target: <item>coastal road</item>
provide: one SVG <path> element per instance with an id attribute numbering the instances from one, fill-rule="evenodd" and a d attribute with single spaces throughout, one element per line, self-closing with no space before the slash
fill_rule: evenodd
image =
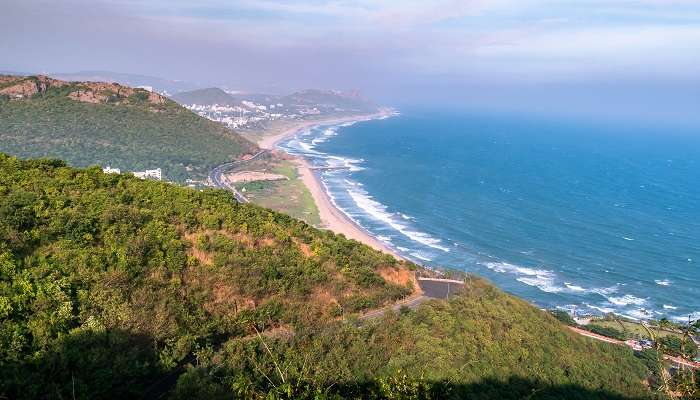
<path id="1" fill-rule="evenodd" d="M 590 332 L 583 329 L 578 328 L 570 326 L 569 325 L 569 329 L 576 333 L 589 338 L 617 345 L 627 345 L 627 343 L 623 341 L 611 338 Z M 675 363 L 681 365 L 688 367 L 692 369 L 700 369 L 700 363 L 683 359 L 679 357 L 663 354 L 664 359 Z"/>
<path id="2" fill-rule="evenodd" d="M 209 174 L 209 178 L 215 187 L 221 188 L 232 192 L 239 203 L 247 203 L 250 201 L 244 196 L 232 185 L 227 184 L 223 179 L 223 175 L 232 168 L 239 166 L 251 161 L 268 152 L 269 150 L 264 149 L 259 151 L 251 157 L 245 160 L 237 160 L 221 164 L 215 167 Z"/>
<path id="3" fill-rule="evenodd" d="M 384 315 L 389 310 L 397 312 L 404 306 L 410 309 L 415 309 L 424 302 L 431 299 L 448 299 L 450 295 L 453 295 L 461 291 L 464 287 L 464 282 L 456 280 L 428 278 L 418 278 L 418 283 L 422 293 L 418 295 L 412 296 L 406 299 L 393 304 L 391 306 L 371 311 L 364 314 L 359 317 L 360 320 L 368 320 L 380 317 Z"/>

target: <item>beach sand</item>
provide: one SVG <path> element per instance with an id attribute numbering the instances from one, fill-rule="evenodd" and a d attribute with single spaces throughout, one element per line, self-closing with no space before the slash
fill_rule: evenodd
<path id="1" fill-rule="evenodd" d="M 350 219 L 340 210 L 334 205 L 326 192 L 319 179 L 314 173 L 307 161 L 300 157 L 295 159 L 302 180 L 311 193 L 318 208 L 321 221 L 321 228 L 327 229 L 337 233 L 341 233 L 348 238 L 356 240 L 369 246 L 377 250 L 390 254 L 396 258 L 402 260 L 403 258 L 398 255 L 384 244 L 372 236 Z"/>
<path id="2" fill-rule="evenodd" d="M 320 181 L 307 161 L 300 157 L 294 157 L 302 181 L 309 190 L 318 208 L 321 221 L 321 228 L 327 229 L 363 243 L 375 249 L 391 255 L 400 260 L 404 259 L 383 243 L 375 238 L 349 218 L 333 204 Z M 318 125 L 332 125 L 347 122 L 375 119 L 390 115 L 390 111 L 381 111 L 373 114 L 314 121 L 305 121 L 281 132 L 266 136 L 257 143 L 259 147 L 265 149 L 273 149 L 277 143 L 302 131 Z"/>
<path id="3" fill-rule="evenodd" d="M 298 133 L 299 132 L 312 127 L 320 125 L 333 125 L 347 122 L 360 121 L 380 118 L 391 115 L 390 110 L 382 110 L 376 113 L 356 116 L 332 118 L 330 119 L 322 119 L 314 121 L 303 121 L 281 132 L 265 136 L 257 142 L 258 146 L 262 149 L 273 149 L 281 141 Z"/>

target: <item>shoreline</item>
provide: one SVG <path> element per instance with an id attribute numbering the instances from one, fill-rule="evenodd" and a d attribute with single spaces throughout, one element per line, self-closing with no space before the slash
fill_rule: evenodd
<path id="1" fill-rule="evenodd" d="M 285 154 L 292 157 L 299 173 L 300 178 L 311 194 L 318 209 L 321 222 L 320 228 L 329 230 L 336 233 L 343 234 L 346 238 L 355 240 L 394 257 L 399 260 L 405 261 L 404 257 L 400 256 L 397 252 L 376 238 L 365 229 L 352 220 L 340 209 L 334 204 L 326 191 L 322 182 L 312 169 L 308 161 L 302 157 Z M 305 122 L 277 134 L 262 138 L 257 144 L 261 149 L 274 150 L 278 143 L 293 136 L 306 129 L 326 125 L 335 125 L 350 122 L 366 121 L 391 116 L 391 111 L 381 109 L 378 113 Z"/>
<path id="2" fill-rule="evenodd" d="M 383 109 L 378 112 L 370 114 L 365 114 L 356 116 L 340 117 L 327 119 L 323 119 L 315 121 L 304 121 L 293 127 L 287 129 L 279 133 L 261 138 L 257 144 L 261 149 L 270 150 L 274 150 L 276 145 L 280 142 L 290 137 L 295 135 L 303 130 L 318 126 L 342 124 L 348 122 L 358 122 L 387 117 L 393 115 L 390 111 Z"/>

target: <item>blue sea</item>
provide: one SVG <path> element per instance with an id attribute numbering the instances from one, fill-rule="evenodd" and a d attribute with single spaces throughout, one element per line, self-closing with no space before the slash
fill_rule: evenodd
<path id="1" fill-rule="evenodd" d="M 380 120 L 312 128 L 279 145 L 284 151 L 305 157 L 316 166 L 341 166 L 347 168 L 322 171 L 320 177 L 333 202 L 356 223 L 407 258 L 426 266 L 455 268 L 484 276 L 506 291 L 526 299 L 540 307 L 570 309 L 597 314 L 612 312 L 638 319 L 667 317 L 677 319 L 700 318 L 700 129 L 625 123 L 477 113 L 415 111 Z"/>

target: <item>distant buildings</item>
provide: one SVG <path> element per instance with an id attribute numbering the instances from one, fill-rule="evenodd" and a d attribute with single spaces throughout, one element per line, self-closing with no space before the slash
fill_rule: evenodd
<path id="1" fill-rule="evenodd" d="M 137 171 L 133 172 L 134 176 L 141 179 L 151 179 L 162 180 L 162 173 L 161 168 L 157 168 L 153 170 Z"/>
<path id="2" fill-rule="evenodd" d="M 132 172 L 135 177 L 142 179 L 151 179 L 162 180 L 162 172 L 161 168 L 155 168 L 157 169 L 141 171 L 136 171 Z M 121 172 L 120 168 L 113 168 L 109 166 L 102 168 L 103 173 L 112 174 L 120 174 Z"/>

